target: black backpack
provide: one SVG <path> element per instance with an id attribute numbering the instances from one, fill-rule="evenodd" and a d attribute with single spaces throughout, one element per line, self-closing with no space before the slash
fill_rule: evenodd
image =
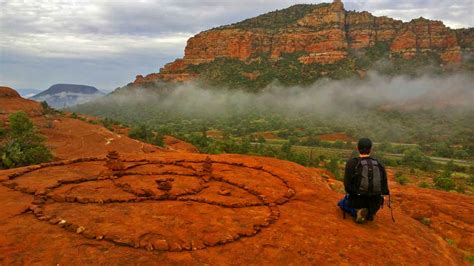
<path id="1" fill-rule="evenodd" d="M 374 195 L 380 195 L 384 194 L 384 186 L 387 185 L 383 183 L 386 182 L 384 175 L 384 169 L 382 165 L 375 159 L 368 157 L 364 158 L 359 158 L 355 170 L 354 182 L 356 190 L 356 194 L 361 195 L 373 196 Z"/>

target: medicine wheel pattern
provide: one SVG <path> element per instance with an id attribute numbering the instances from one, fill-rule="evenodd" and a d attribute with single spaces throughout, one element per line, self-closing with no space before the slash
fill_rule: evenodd
<path id="1" fill-rule="evenodd" d="M 285 204 L 295 196 L 295 190 L 285 178 L 273 172 L 267 167 L 234 162 L 213 160 L 209 157 L 198 159 L 149 160 L 145 159 L 129 160 L 121 159 L 117 152 L 110 152 L 106 158 L 86 158 L 48 163 L 29 167 L 9 175 L 2 185 L 14 190 L 34 196 L 30 211 L 40 220 L 89 239 L 94 239 L 129 247 L 172 252 L 198 250 L 229 243 L 254 236 L 277 221 L 280 216 L 279 206 Z"/>

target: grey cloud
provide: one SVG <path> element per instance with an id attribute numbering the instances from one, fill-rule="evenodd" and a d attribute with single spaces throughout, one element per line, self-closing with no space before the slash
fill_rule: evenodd
<path id="1" fill-rule="evenodd" d="M 101 0 L 0 0 L 0 31 L 2 35 L 0 42 L 0 83 L 16 87 L 49 87 L 42 85 L 52 80 L 74 79 L 76 73 L 82 73 L 91 79 L 81 78 L 87 84 L 94 85 L 101 88 L 112 89 L 130 80 L 131 73 L 144 74 L 155 72 L 165 63 L 182 56 L 187 37 L 204 30 L 218 26 L 232 23 L 270 11 L 287 7 L 305 1 L 277 0 L 155 0 L 132 1 L 128 0 L 111 1 Z M 405 20 L 420 16 L 444 21 L 455 27 L 473 25 L 473 0 L 438 1 L 418 0 L 413 1 L 365 0 L 345 0 L 346 9 L 364 10 Z M 121 62 L 127 62 L 126 70 L 122 70 L 117 66 L 122 66 Z M 324 1 L 308 1 L 305 3 L 319 3 Z M 118 71 L 115 78 L 110 70 Z M 105 82 L 103 76 L 108 76 Z"/>

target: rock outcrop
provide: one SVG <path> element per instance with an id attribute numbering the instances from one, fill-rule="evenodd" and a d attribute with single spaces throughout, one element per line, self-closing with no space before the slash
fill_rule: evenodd
<path id="1" fill-rule="evenodd" d="M 422 54 L 435 54 L 443 65 L 459 65 L 462 61 L 462 49 L 472 49 L 473 43 L 473 36 L 472 29 L 464 30 L 453 30 L 447 27 L 440 21 L 434 21 L 421 18 L 408 22 L 404 22 L 387 17 L 378 17 L 366 12 L 345 11 L 342 1 L 335 0 L 332 4 L 304 5 L 295 5 L 286 9 L 272 12 L 237 23 L 201 32 L 188 40 L 184 57 L 166 65 L 157 73 L 151 74 L 145 77 L 139 75 L 133 84 L 138 85 L 158 81 L 187 81 L 198 77 L 199 73 L 192 70 L 193 67 L 213 62 L 217 59 L 223 58 L 240 60 L 246 64 L 263 57 L 275 62 L 281 60 L 283 55 L 298 53 L 298 61 L 303 64 L 331 65 L 346 59 L 350 59 L 352 54 L 358 54 L 378 44 L 383 44 L 387 49 L 387 53 L 391 56 L 408 60 L 415 60 L 416 56 Z M 243 74 L 241 75 L 248 79 L 254 78 L 255 74 L 250 78 Z"/>
<path id="2" fill-rule="evenodd" d="M 21 97 L 18 92 L 9 87 L 0 86 L 0 98 L 21 98 Z"/>
<path id="3" fill-rule="evenodd" d="M 411 59 L 421 52 L 428 52 L 430 51 L 440 53 L 441 59 L 446 63 L 461 63 L 461 50 L 455 32 L 448 28 L 440 21 L 432 21 L 422 18 L 412 20 L 412 21 L 404 25 L 394 39 L 391 45 L 391 52 L 395 54 L 401 54 L 406 59 Z"/>
<path id="4" fill-rule="evenodd" d="M 7 122 L 8 115 L 14 112 L 21 111 L 25 112 L 31 116 L 38 116 L 42 115 L 42 108 L 40 103 L 30 100 L 22 98 L 19 93 L 10 87 L 0 86 L 0 122 Z"/>

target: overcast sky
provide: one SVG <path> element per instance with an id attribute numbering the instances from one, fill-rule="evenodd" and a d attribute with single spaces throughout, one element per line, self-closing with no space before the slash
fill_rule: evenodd
<path id="1" fill-rule="evenodd" d="M 43 90 L 56 83 L 71 83 L 91 85 L 107 92 L 134 80 L 136 75 L 157 72 L 164 64 L 182 56 L 187 39 L 200 31 L 217 26 L 232 23 L 270 11 L 284 8 L 297 3 L 318 3 L 331 1 L 248 0 L 82 0 L 0 0 L 0 85 L 6 85 L 17 89 L 32 88 Z M 421 16 L 431 19 L 443 20 L 451 28 L 470 27 L 474 26 L 474 0 L 444 0 L 440 1 L 420 0 L 346 0 L 345 4 L 346 10 L 369 11 L 376 15 L 384 15 L 407 21 Z"/>

